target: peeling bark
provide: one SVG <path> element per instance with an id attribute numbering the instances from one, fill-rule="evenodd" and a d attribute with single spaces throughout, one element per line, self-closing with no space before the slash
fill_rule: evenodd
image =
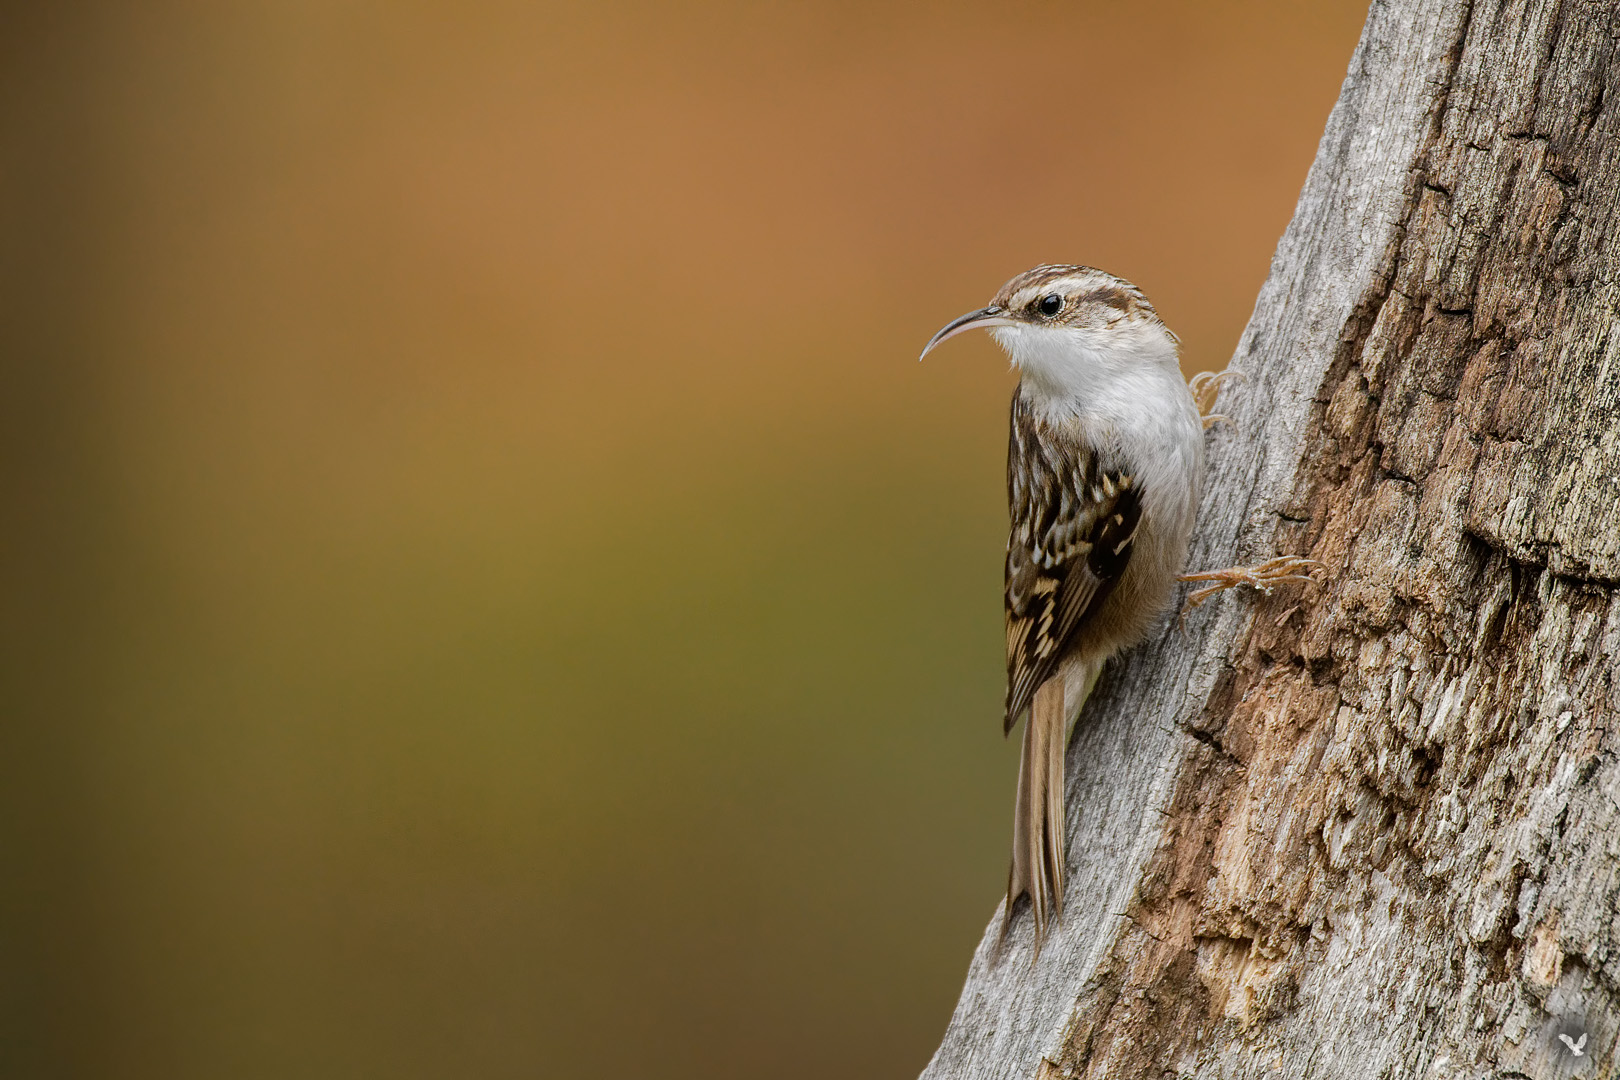
<path id="1" fill-rule="evenodd" d="M 1620 15 L 1612 3 L 1395 0 L 1374 4 L 1297 209 L 1233 363 L 1250 377 L 1225 388 L 1218 409 L 1235 423 L 1216 430 L 1194 564 L 1215 567 L 1292 552 L 1328 564 L 1324 588 L 1213 603 L 1113 668 L 1068 747 L 1069 887 L 1063 920 L 1036 956 L 1027 918 L 998 946 L 999 913 L 975 955 L 958 1009 L 925 1077 L 1457 1078 L 1611 1076 L 1620 1071 L 1620 216 Z M 1586 1037 L 1579 1057 L 1557 1036 Z"/>

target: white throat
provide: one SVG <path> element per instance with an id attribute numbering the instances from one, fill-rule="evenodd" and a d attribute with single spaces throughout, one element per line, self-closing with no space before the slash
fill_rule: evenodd
<path id="1" fill-rule="evenodd" d="M 1162 325 L 1140 324 L 1101 330 L 1076 327 L 997 327 L 991 332 L 1022 375 L 1022 392 L 1032 405 L 1059 416 L 1089 415 L 1104 421 L 1128 421 L 1155 404 L 1188 396 L 1176 350 L 1176 341 Z"/>
<path id="2" fill-rule="evenodd" d="M 1014 326 L 997 327 L 991 332 L 1023 376 L 1024 394 L 1035 403 L 1066 411 L 1114 413 L 1147 395 L 1158 396 L 1167 378 L 1181 383 L 1176 342 L 1161 325 L 1144 323 L 1105 330 L 1063 327 Z"/>

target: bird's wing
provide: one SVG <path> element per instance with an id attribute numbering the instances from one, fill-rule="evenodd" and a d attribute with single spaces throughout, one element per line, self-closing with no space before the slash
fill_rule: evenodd
<path id="1" fill-rule="evenodd" d="M 1005 591 L 1008 672 L 1005 727 L 1008 731 L 1031 702 L 1037 689 L 1056 672 L 1069 645 L 1090 614 L 1097 610 L 1127 566 L 1141 512 L 1139 488 L 1133 475 L 1101 467 L 1094 456 L 1046 438 L 1015 413 L 1009 455 L 1009 500 L 1012 520 L 1007 553 Z"/>

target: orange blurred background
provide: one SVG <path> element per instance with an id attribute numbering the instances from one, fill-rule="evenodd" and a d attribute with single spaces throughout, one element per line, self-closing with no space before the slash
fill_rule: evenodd
<path id="1" fill-rule="evenodd" d="M 916 364 L 928 335 L 1037 261 L 1088 261 L 1136 280 L 1183 339 L 1188 371 L 1225 366 L 1292 208 L 1364 17 L 1357 2 L 648 4 L 244 3 L 35 6 L 0 35 L 6 479 L 4 1027 L 8 1076 L 206 1078 L 660 1075 L 673 1078 L 911 1076 L 928 1060 L 1004 882 L 1017 744 L 1000 736 L 1006 364 L 987 339 L 963 340 Z"/>

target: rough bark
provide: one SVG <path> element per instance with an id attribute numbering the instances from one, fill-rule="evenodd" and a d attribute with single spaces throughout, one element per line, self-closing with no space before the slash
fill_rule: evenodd
<path id="1" fill-rule="evenodd" d="M 1116 665 L 1082 719 L 1067 754 L 1070 880 L 1063 922 L 1035 956 L 1027 918 L 998 946 L 999 913 L 975 955 L 960 1003 L 925 1077 L 1464 1078 L 1614 1076 L 1620 1027 L 1620 225 L 1620 14 L 1610 2 L 1397 0 L 1374 4 L 1297 209 L 1233 362 L 1249 379 L 1226 387 L 1218 408 L 1236 423 L 1216 431 L 1194 563 L 1214 567 L 1296 552 L 1327 563 L 1324 588 L 1221 600 Z M 1584 1034 L 1583 1056 L 1572 1055 L 1556 1036 Z"/>

